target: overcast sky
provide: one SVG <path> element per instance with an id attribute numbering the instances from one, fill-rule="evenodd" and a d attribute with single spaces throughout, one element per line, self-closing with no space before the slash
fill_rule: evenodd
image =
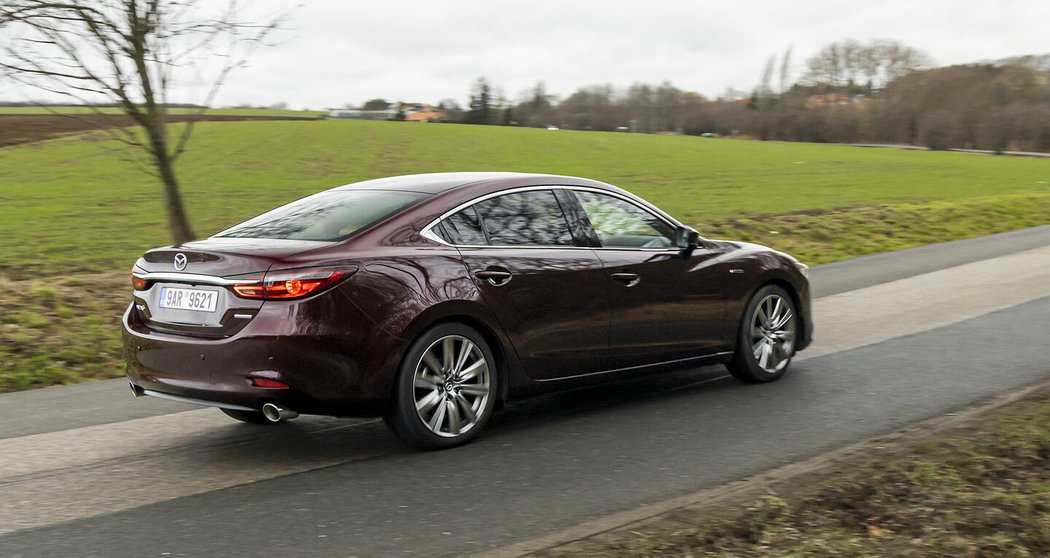
<path id="1" fill-rule="evenodd" d="M 281 44 L 255 52 L 248 66 L 232 76 L 215 105 L 289 103 L 292 107 L 326 108 L 361 103 L 371 98 L 435 103 L 447 97 L 465 105 L 471 84 L 482 75 L 514 100 L 542 79 L 550 92 L 564 97 L 583 85 L 610 83 L 621 87 L 636 82 L 658 83 L 667 80 L 680 88 L 715 97 L 729 87 L 748 91 L 757 84 L 767 59 L 793 46 L 792 76 L 800 75 L 807 59 L 825 44 L 849 39 L 892 38 L 927 52 L 939 66 L 1050 51 L 1050 0 L 880 0 L 876 2 L 771 0 L 647 0 L 643 2 L 564 0 L 468 0 L 372 2 L 341 0 L 305 0 L 286 24 Z M 252 0 L 253 9 L 295 6 L 295 0 Z M 182 89 L 182 101 L 199 101 L 203 96 L 202 86 Z M 191 84 L 206 76 L 183 75 L 180 83 Z"/>

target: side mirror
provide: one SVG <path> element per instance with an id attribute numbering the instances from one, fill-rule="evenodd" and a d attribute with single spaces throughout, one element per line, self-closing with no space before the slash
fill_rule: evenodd
<path id="1" fill-rule="evenodd" d="M 683 257 L 687 257 L 699 246 L 699 233 L 690 227 L 682 226 L 676 230 L 676 246 L 681 252 Z"/>

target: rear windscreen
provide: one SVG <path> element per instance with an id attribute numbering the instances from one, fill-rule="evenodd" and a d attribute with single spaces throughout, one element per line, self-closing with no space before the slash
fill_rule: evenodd
<path id="1" fill-rule="evenodd" d="M 369 190 L 334 190 L 319 193 L 296 201 L 275 209 L 216 234 L 217 237 L 263 238 L 324 241 L 335 241 L 344 239 L 417 203 L 430 195 L 412 192 Z"/>

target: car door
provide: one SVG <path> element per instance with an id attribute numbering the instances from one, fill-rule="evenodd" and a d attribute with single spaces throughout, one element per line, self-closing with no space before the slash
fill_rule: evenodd
<path id="1" fill-rule="evenodd" d="M 609 317 L 604 265 L 588 247 L 580 246 L 570 229 L 558 198 L 551 189 L 530 189 L 500 195 L 482 200 L 444 219 L 437 232 L 458 249 L 484 301 L 492 310 L 510 339 L 527 375 L 537 379 L 553 379 L 596 372 L 604 369 Z"/>
<path id="2" fill-rule="evenodd" d="M 676 226 L 631 200 L 608 193 L 586 190 L 573 190 L 575 196 L 600 245 L 594 250 L 601 260 L 606 274 L 604 279 L 609 288 L 610 312 L 608 367 L 614 369 L 692 358 L 728 349 L 731 340 L 724 323 L 723 287 L 719 279 L 722 266 L 717 259 L 719 252 L 699 247 L 686 257 L 675 245 Z"/>

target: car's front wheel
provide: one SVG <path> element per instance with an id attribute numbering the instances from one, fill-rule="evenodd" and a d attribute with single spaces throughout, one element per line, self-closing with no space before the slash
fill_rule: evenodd
<path id="1" fill-rule="evenodd" d="M 437 326 L 426 332 L 413 343 L 402 362 L 397 381 L 395 400 L 386 421 L 406 443 L 421 449 L 441 449 L 463 444 L 475 437 L 488 421 L 493 412 L 497 391 L 497 376 L 492 352 L 482 336 L 475 330 L 462 324 L 449 323 Z"/>
<path id="2" fill-rule="evenodd" d="M 731 374 L 740 381 L 755 383 L 776 380 L 786 371 L 794 355 L 799 321 L 797 310 L 790 294 L 784 288 L 774 285 L 767 285 L 756 292 L 745 309 L 738 333 L 736 350 L 733 359 L 726 365 Z"/>

